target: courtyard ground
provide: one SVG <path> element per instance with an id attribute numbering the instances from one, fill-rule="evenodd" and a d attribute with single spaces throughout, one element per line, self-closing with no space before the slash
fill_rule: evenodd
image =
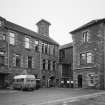
<path id="1" fill-rule="evenodd" d="M 80 99 L 78 100 L 77 98 L 77 101 L 71 102 L 63 102 L 55 105 L 105 105 L 105 93 L 104 95 L 100 95 L 95 97 L 93 97 L 86 99 Z"/>
<path id="2" fill-rule="evenodd" d="M 89 97 L 93 95 L 91 94 L 104 93 L 105 91 L 103 90 L 87 89 L 80 89 L 64 88 L 41 88 L 41 89 L 33 91 L 22 91 L 6 90 L 0 90 L 0 105 L 51 105 L 49 104 L 56 105 L 63 105 L 65 101 L 67 101 L 74 98 L 74 102 L 75 101 L 78 101 L 76 100 L 75 99 L 75 97 L 85 97 L 87 95 Z M 69 101 L 67 105 L 72 105 L 70 102 Z M 73 104 L 73 105 L 77 105 L 78 104 Z"/>

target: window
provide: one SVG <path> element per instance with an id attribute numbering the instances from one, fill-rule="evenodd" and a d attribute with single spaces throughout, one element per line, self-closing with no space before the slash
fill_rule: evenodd
<path id="1" fill-rule="evenodd" d="M 0 28 L 2 25 L 2 21 L 0 21 Z"/>
<path id="2" fill-rule="evenodd" d="M 48 70 L 52 69 L 51 68 L 51 62 L 52 61 L 48 60 Z"/>
<path id="3" fill-rule="evenodd" d="M 2 55 L 0 55 L 0 65 L 4 65 L 4 56 Z"/>
<path id="4" fill-rule="evenodd" d="M 54 60 L 53 65 L 53 69 L 55 72 L 56 67 L 55 69 L 56 65 L 56 62 Z"/>
<path id="5" fill-rule="evenodd" d="M 89 73 L 88 76 L 88 86 L 95 86 L 95 80 L 96 82 L 95 74 L 93 73 Z"/>
<path id="6" fill-rule="evenodd" d="M 50 45 L 48 43 L 48 53 L 50 56 Z"/>
<path id="7" fill-rule="evenodd" d="M 51 51 L 50 53 L 50 45 L 48 45 L 48 53 L 50 56 Z"/>
<path id="8" fill-rule="evenodd" d="M 51 55 L 53 55 L 53 51 L 54 47 L 53 45 L 49 46 L 52 47 L 50 49 Z"/>
<path id="9" fill-rule="evenodd" d="M 6 35 L 4 33 L 0 33 L 0 40 L 5 40 L 6 39 Z"/>
<path id="10" fill-rule="evenodd" d="M 83 41 L 84 43 L 89 41 L 89 36 L 88 31 L 84 31 L 86 32 L 83 32 Z"/>
<path id="11" fill-rule="evenodd" d="M 9 32 L 9 43 L 13 45 L 15 44 L 15 33 L 11 32 Z"/>
<path id="12" fill-rule="evenodd" d="M 59 53 L 59 59 L 61 63 L 64 59 L 65 57 L 65 50 L 60 50 Z"/>
<path id="13" fill-rule="evenodd" d="M 39 49 L 39 42 L 40 41 L 36 40 L 34 42 L 35 51 L 38 51 Z"/>
<path id="14" fill-rule="evenodd" d="M 49 53 L 48 52 L 48 44 L 45 44 L 45 54 Z"/>
<path id="15" fill-rule="evenodd" d="M 45 69 L 46 62 L 47 61 L 43 60 L 43 69 Z"/>
<path id="16" fill-rule="evenodd" d="M 89 64 L 87 63 L 93 63 L 93 56 L 91 52 L 88 52 L 80 54 L 80 64 L 87 64 L 85 63 Z"/>
<path id="17" fill-rule="evenodd" d="M 0 52 L 0 65 L 4 65 L 5 63 L 5 52 L 1 51 Z"/>
<path id="18" fill-rule="evenodd" d="M 43 80 L 45 80 L 45 76 L 42 76 Z"/>
<path id="19" fill-rule="evenodd" d="M 32 68 L 32 57 L 30 56 L 28 56 L 28 68 Z"/>
<path id="20" fill-rule="evenodd" d="M 83 53 L 81 54 L 80 55 L 80 64 L 85 64 L 86 60 L 86 55 L 87 54 Z"/>
<path id="21" fill-rule="evenodd" d="M 25 37 L 25 48 L 29 48 L 29 38 Z"/>
<path id="22" fill-rule="evenodd" d="M 87 58 L 87 63 L 92 63 L 92 53 L 89 52 L 85 54 L 88 56 L 86 56 Z"/>
<path id="23" fill-rule="evenodd" d="M 38 45 L 39 43 L 39 41 L 37 40 L 35 40 L 35 45 Z"/>
<path id="24" fill-rule="evenodd" d="M 53 53 L 55 56 L 55 45 L 53 49 Z"/>
<path id="25" fill-rule="evenodd" d="M 42 43 L 42 53 L 44 53 L 44 43 Z"/>
<path id="26" fill-rule="evenodd" d="M 17 54 L 16 55 L 16 66 L 19 67 L 21 66 L 21 56 Z"/>

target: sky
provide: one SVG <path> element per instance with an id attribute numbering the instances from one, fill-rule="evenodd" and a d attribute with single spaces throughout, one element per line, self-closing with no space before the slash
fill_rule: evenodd
<path id="1" fill-rule="evenodd" d="M 42 19 L 44 19 L 51 23 L 50 30 L 50 37 L 54 39 L 56 41 L 61 45 L 63 45 L 72 42 L 72 36 L 68 33 L 71 31 L 88 22 L 92 20 L 97 19 L 105 18 L 105 0 L 0 0 L 0 15 L 9 21 L 10 21 L 17 24 L 37 32 L 37 28 L 36 23 Z"/>

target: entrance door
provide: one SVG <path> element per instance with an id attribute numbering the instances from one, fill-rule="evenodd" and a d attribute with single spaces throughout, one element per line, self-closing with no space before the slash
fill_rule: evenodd
<path id="1" fill-rule="evenodd" d="M 82 88 L 82 75 L 78 75 L 78 87 L 81 88 Z"/>
<path id="2" fill-rule="evenodd" d="M 55 86 L 54 82 L 55 78 L 53 75 L 52 77 L 50 77 L 49 83 L 49 87 L 54 87 Z"/>
<path id="3" fill-rule="evenodd" d="M 3 88 L 4 86 L 4 79 L 5 75 L 4 74 L 0 74 L 0 88 Z"/>

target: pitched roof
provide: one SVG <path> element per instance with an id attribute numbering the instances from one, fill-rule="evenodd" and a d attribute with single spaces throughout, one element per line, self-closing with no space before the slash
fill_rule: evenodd
<path id="1" fill-rule="evenodd" d="M 40 20 L 40 21 L 36 23 L 36 25 L 41 24 L 39 23 L 44 22 L 48 24 L 49 25 L 51 25 L 51 23 L 43 19 Z"/>
<path id="2" fill-rule="evenodd" d="M 80 30 L 88 27 L 101 22 L 105 22 L 105 18 L 101 19 L 99 19 L 93 20 L 85 24 L 74 30 L 70 32 L 71 34 Z"/>
<path id="3" fill-rule="evenodd" d="M 16 24 L 6 20 L 5 23 L 5 27 L 9 29 L 11 29 L 15 31 L 23 33 L 23 34 L 31 36 L 36 38 L 37 39 L 48 42 L 52 44 L 59 45 L 59 44 L 50 37 L 45 36 L 33 31 L 28 29 Z"/>
<path id="4" fill-rule="evenodd" d="M 68 47 L 73 47 L 73 43 L 72 42 L 67 44 L 66 44 L 59 47 L 60 51 L 62 49 L 70 48 Z"/>

